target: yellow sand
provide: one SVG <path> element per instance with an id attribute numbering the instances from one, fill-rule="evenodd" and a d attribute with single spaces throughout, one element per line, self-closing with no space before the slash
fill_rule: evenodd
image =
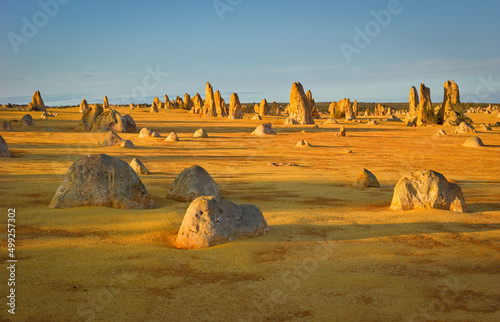
<path id="1" fill-rule="evenodd" d="M 39 113 L 32 112 L 36 126 L 27 128 L 13 122 L 15 132 L 2 132 L 13 158 L 0 160 L 2 267 L 0 275 L 1 297 L 6 301 L 8 272 L 5 268 L 7 208 L 15 207 L 17 214 L 17 250 L 16 321 L 120 320 L 227 321 L 327 321 L 500 320 L 500 233 L 500 127 L 477 134 L 487 146 L 480 148 L 461 148 L 469 134 L 449 134 L 454 127 L 446 126 L 407 128 L 401 123 L 381 123 L 375 126 L 354 123 L 328 125 L 283 127 L 283 117 L 264 117 L 264 121 L 207 119 L 176 110 L 161 110 L 159 114 L 150 114 L 148 109 L 135 110 L 119 109 L 122 114 L 131 114 L 139 129 L 146 127 L 157 131 L 165 137 L 138 139 L 138 134 L 119 134 L 122 138 L 134 141 L 135 149 L 99 147 L 106 133 L 73 131 L 81 116 L 77 109 L 59 110 L 59 117 L 39 121 Z M 188 204 L 164 198 L 171 184 L 181 170 L 195 164 L 202 166 L 214 177 L 226 199 L 238 203 L 253 203 L 261 209 L 270 226 L 269 234 L 257 238 L 240 240 L 206 249 L 189 251 L 177 250 L 172 246 Z M 80 157 L 92 153 L 105 153 L 129 162 L 137 156 L 153 174 L 140 177 L 156 202 L 153 210 L 126 210 L 90 207 L 51 210 L 48 205 L 70 165 Z M 394 185 L 406 172 L 429 168 L 457 181 L 462 188 L 471 214 L 439 210 L 420 210 L 397 212 L 389 210 Z M 354 189 L 351 185 L 363 167 L 378 176 L 382 188 Z M 278 136 L 254 137 L 249 135 L 260 122 L 272 122 Z M 24 112 L 0 110 L 0 122 L 21 118 Z M 497 122 L 496 115 L 471 114 L 475 122 Z M 268 162 L 291 162 L 301 167 L 268 167 Z M 191 135 L 202 126 L 210 137 L 196 140 Z M 173 130 L 179 135 L 181 142 L 165 142 L 164 138 Z M 314 148 L 294 148 L 300 139 L 307 139 Z M 12 318 L 2 301 L 0 319 Z M 347 137 L 335 137 L 341 125 L 347 128 Z M 437 137 L 434 133 L 442 127 L 449 135 Z"/>

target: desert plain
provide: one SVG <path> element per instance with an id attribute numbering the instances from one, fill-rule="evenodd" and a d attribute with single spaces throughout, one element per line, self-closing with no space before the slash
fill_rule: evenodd
<path id="1" fill-rule="evenodd" d="M 39 112 L 29 112 L 35 120 L 35 127 L 23 127 L 13 121 L 14 132 L 1 132 L 13 157 L 0 159 L 1 237 L 2 253 L 6 248 L 7 209 L 16 208 L 16 294 L 17 308 L 15 317 L 8 315 L 4 302 L 0 318 L 21 321 L 122 321 L 332 321 L 500 321 L 500 127 L 471 134 L 452 134 L 454 127 L 445 125 L 406 127 L 404 123 L 384 122 L 385 117 L 369 116 L 379 121 L 378 125 L 367 125 L 366 118 L 358 117 L 361 122 L 330 124 L 283 126 L 285 117 L 264 116 L 262 121 L 250 120 L 251 115 L 245 114 L 244 119 L 202 118 L 182 110 L 164 110 L 152 115 L 147 108 L 136 109 L 116 108 L 122 114 L 130 114 L 139 128 L 147 127 L 161 133 L 163 138 L 138 138 L 138 133 L 119 133 L 122 138 L 133 141 L 135 149 L 100 146 L 106 132 L 74 132 L 81 115 L 77 108 L 52 110 L 60 114 L 56 117 L 41 121 Z M 224 198 L 239 204 L 249 203 L 259 206 L 269 226 L 269 232 L 263 236 L 237 240 L 204 249 L 180 250 L 172 246 L 189 203 L 166 199 L 166 193 L 175 178 L 184 168 L 198 164 L 208 171 L 217 183 Z M 129 210 L 100 207 L 53 209 L 48 206 L 71 164 L 84 155 L 104 153 L 129 162 L 137 156 L 152 173 L 139 176 L 156 203 L 153 209 Z M 457 182 L 463 191 L 470 212 L 462 213 L 438 209 L 394 211 L 389 208 L 395 184 L 405 173 L 427 169 L 434 170 Z M 364 167 L 379 179 L 381 188 L 353 188 L 353 181 Z M 256 137 L 251 135 L 256 125 L 271 122 L 277 136 Z M 27 111 L 0 110 L 0 122 L 20 119 Z M 498 121 L 495 114 L 467 114 L 477 124 Z M 461 147 L 469 136 L 479 136 L 486 146 L 478 148 Z M 1 282 L 8 280 L 7 259 L 2 257 Z M 198 128 L 206 129 L 209 138 L 192 138 Z M 164 138 L 174 130 L 180 142 L 165 142 Z M 303 138 L 314 146 L 299 148 L 294 145 Z M 271 162 L 297 164 L 289 167 L 271 167 Z M 346 127 L 347 137 L 336 137 L 341 126 Z M 2 298 L 5 303 L 8 287 L 2 285 Z M 438 129 L 445 129 L 447 136 L 435 136 Z"/>

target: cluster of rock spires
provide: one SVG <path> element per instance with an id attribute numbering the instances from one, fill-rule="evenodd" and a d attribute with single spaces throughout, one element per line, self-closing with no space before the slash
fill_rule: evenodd
<path id="1" fill-rule="evenodd" d="M 109 131 L 131 133 L 136 132 L 136 125 L 132 117 L 127 114 L 123 116 L 117 111 L 113 109 L 105 109 L 100 105 L 96 104 L 88 108 L 85 111 L 75 130 L 80 131 Z"/>
<path id="2" fill-rule="evenodd" d="M 407 114 L 406 121 L 408 125 L 419 126 L 430 124 L 436 124 L 459 125 L 460 122 L 466 119 L 463 108 L 461 107 L 459 89 L 457 84 L 453 80 L 449 80 L 444 83 L 444 95 L 442 104 L 434 108 L 432 106 L 430 91 L 430 89 L 423 84 L 420 84 L 420 99 L 416 87 L 412 86 L 409 97 L 409 110 Z"/>
<path id="3" fill-rule="evenodd" d="M 351 120 L 356 119 L 357 113 L 358 115 L 358 110 L 357 101 L 351 102 L 349 98 L 344 98 L 338 102 L 332 101 L 329 107 L 330 118 L 340 117 L 344 116 L 346 120 Z"/>

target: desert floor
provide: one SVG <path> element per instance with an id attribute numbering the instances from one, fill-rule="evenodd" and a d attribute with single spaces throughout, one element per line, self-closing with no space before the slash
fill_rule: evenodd
<path id="1" fill-rule="evenodd" d="M 283 126 L 284 117 L 264 117 L 264 121 L 215 119 L 204 119 L 181 110 L 161 110 L 159 114 L 150 114 L 148 109 L 130 111 L 120 107 L 120 113 L 133 116 L 139 131 L 143 126 L 158 131 L 165 137 L 173 130 L 179 135 L 181 142 L 165 142 L 163 138 L 138 139 L 138 133 L 119 135 L 134 142 L 136 149 L 100 147 L 104 132 L 77 132 L 73 130 L 81 116 L 76 109 L 58 110 L 59 117 L 40 121 L 40 112 L 30 112 L 35 120 L 35 127 L 20 127 L 18 122 L 12 123 L 16 132 L 2 132 L 13 158 L 0 160 L 1 229 L 2 267 L 0 271 L 1 297 L 6 302 L 8 273 L 6 259 L 7 208 L 16 208 L 17 250 L 16 304 L 16 321 L 122 320 L 151 321 L 261 321 L 398 321 L 427 320 L 469 321 L 500 321 L 500 126 L 490 131 L 476 133 L 487 146 L 480 148 L 463 148 L 462 143 L 472 134 L 452 134 L 452 126 L 408 128 L 402 123 L 382 122 L 374 126 L 358 123 L 311 126 Z M 174 178 L 185 168 L 192 165 L 203 166 L 218 183 L 223 197 L 237 203 L 253 203 L 261 209 L 270 227 L 269 234 L 251 239 L 242 239 L 206 249 L 185 251 L 174 248 L 173 244 L 188 204 L 164 198 Z M 127 210 L 93 207 L 50 209 L 48 205 L 70 165 L 82 155 L 104 153 L 129 162 L 137 156 L 153 174 L 140 177 L 156 203 L 151 210 Z M 407 172 L 429 168 L 457 181 L 464 193 L 470 212 L 462 213 L 440 210 L 391 211 L 389 207 L 396 182 Z M 351 184 L 364 167 L 378 176 L 382 188 L 355 189 Z M 249 133 L 261 122 L 272 122 L 278 136 L 254 137 Z M 475 124 L 500 121 L 495 115 L 470 114 Z M 25 112 L 2 110 L 0 121 L 21 119 Z M 207 131 L 209 139 L 196 139 L 191 136 L 201 126 Z M 295 162 L 299 167 L 269 167 L 268 162 Z M 315 147 L 297 149 L 294 144 L 305 138 Z M 346 127 L 348 137 L 335 137 L 341 125 Z M 3 302 L 0 319 L 12 318 Z M 449 135 L 438 137 L 435 132 L 442 127 Z"/>

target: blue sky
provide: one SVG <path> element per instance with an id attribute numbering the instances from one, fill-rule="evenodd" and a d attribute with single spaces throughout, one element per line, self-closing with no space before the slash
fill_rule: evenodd
<path id="1" fill-rule="evenodd" d="M 77 104 L 85 97 L 90 102 L 99 102 L 107 94 L 111 104 L 138 102 L 151 102 L 154 96 L 194 94 L 198 92 L 204 97 L 205 82 L 210 81 L 228 102 L 231 92 L 238 92 L 241 102 L 257 102 L 265 98 L 269 101 L 288 101 L 292 82 L 300 81 L 306 89 L 311 90 L 316 101 L 337 101 L 345 97 L 367 102 L 407 102 L 410 87 L 424 83 L 430 87 L 433 101 L 441 102 L 443 94 L 443 83 L 450 78 L 460 86 L 462 101 L 500 102 L 500 44 L 498 40 L 500 1 L 426 0 L 341 1 L 313 0 L 156 0 L 143 1 L 49 0 L 34 1 L 1 0 L 0 5 L 0 103 L 28 103 L 36 90 L 40 90 L 48 105 Z M 380 14 L 382 9 L 381 22 L 377 21 L 372 12 Z M 341 45 L 352 50 L 344 54 Z"/>

